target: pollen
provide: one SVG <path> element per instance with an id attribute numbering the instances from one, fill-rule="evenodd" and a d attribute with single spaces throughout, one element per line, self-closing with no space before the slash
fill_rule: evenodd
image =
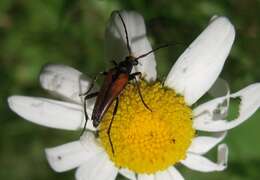
<path id="1" fill-rule="evenodd" d="M 100 142 L 111 159 L 117 167 L 129 169 L 137 173 L 146 173 L 148 174 L 167 169 L 168 167 L 176 164 L 185 158 L 187 150 L 190 145 L 195 134 L 195 131 L 192 126 L 192 111 L 190 107 L 185 104 L 183 96 L 178 95 L 174 90 L 166 88 L 159 82 L 150 84 L 142 80 L 139 83 L 142 96 L 149 109 L 142 102 L 136 86 L 132 84 L 127 85 L 120 97 L 119 103 L 116 114 L 113 121 L 110 133 L 111 143 L 110 143 L 107 131 L 112 118 L 115 105 L 115 101 L 112 105 L 102 120 L 99 129 L 99 134 Z"/>

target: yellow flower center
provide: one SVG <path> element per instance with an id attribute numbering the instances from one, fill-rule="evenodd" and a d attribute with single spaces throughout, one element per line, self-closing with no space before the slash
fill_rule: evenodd
<path id="1" fill-rule="evenodd" d="M 114 109 L 115 103 L 109 108 L 100 125 L 99 135 L 101 143 L 111 159 L 117 167 L 127 168 L 137 173 L 153 173 L 160 170 L 163 170 L 185 158 L 186 152 L 191 143 L 195 133 L 194 129 L 192 127 L 192 109 L 186 105 L 183 97 L 176 94 L 173 90 L 163 87 L 161 83 L 149 84 L 143 81 L 140 81 L 140 88 L 145 102 L 152 111 L 148 110 L 143 104 L 136 88 L 133 84 L 128 84 L 120 98 L 118 109 L 113 121 L 110 135 L 112 142 L 114 153 L 112 151 L 107 132 L 112 117 L 112 113 Z"/>

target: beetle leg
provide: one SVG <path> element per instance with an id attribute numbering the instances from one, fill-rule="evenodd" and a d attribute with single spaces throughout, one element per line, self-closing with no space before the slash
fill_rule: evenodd
<path id="1" fill-rule="evenodd" d="M 87 114 L 86 107 L 86 100 L 94 97 L 98 95 L 99 92 L 90 93 L 90 92 L 94 86 L 95 83 L 100 75 L 105 75 L 108 73 L 106 72 L 100 72 L 100 73 L 96 75 L 94 79 L 92 81 L 89 88 L 85 93 L 81 94 L 78 95 L 81 96 L 85 96 L 83 102 L 84 107 L 82 108 L 84 108 L 85 122 L 84 127 L 80 135 L 81 136 L 84 132 L 86 128 L 87 122 L 89 118 Z"/>
<path id="2" fill-rule="evenodd" d="M 138 82 L 136 78 L 137 77 L 135 76 L 140 74 L 138 74 L 137 73 L 139 72 L 135 73 L 134 73 L 131 75 L 135 74 L 137 74 L 131 77 L 133 77 L 134 80 L 134 83 L 138 91 L 138 93 L 140 97 L 142 102 L 147 109 L 152 112 L 152 111 L 149 107 L 145 102 L 141 93 L 140 87 Z"/>
<path id="3" fill-rule="evenodd" d="M 114 150 L 112 142 L 110 135 L 112 125 L 114 118 L 115 114 L 116 115 L 118 107 L 119 101 L 119 97 L 116 98 L 116 103 L 113 111 L 113 115 L 108 128 L 107 132 L 109 139 L 110 144 L 112 149 L 112 153 L 114 154 Z"/>
<path id="4" fill-rule="evenodd" d="M 87 109 L 86 104 L 86 100 L 94 97 L 98 95 L 99 92 L 93 92 L 95 93 L 88 94 L 88 95 L 84 97 L 83 106 L 84 104 L 84 109 L 85 121 L 83 129 L 81 132 L 80 136 L 83 134 L 86 128 L 87 122 L 89 118 L 87 112 L 86 107 Z"/>
<path id="5" fill-rule="evenodd" d="M 95 83 L 100 75 L 105 75 L 108 73 L 106 72 L 100 72 L 100 73 L 95 76 L 95 77 L 91 82 L 90 86 L 86 92 L 78 95 L 80 96 L 84 96 L 88 95 L 90 91 L 91 91 L 94 86 Z"/>
<path id="6" fill-rule="evenodd" d="M 129 79 L 130 80 L 136 79 L 134 78 L 137 76 L 141 76 L 142 75 L 141 72 L 137 72 L 130 74 Z"/>
<path id="7" fill-rule="evenodd" d="M 114 60 L 109 61 L 115 66 L 118 66 L 118 63 Z"/>

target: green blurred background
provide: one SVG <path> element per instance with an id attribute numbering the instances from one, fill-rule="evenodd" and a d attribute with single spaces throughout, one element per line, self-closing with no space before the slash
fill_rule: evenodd
<path id="1" fill-rule="evenodd" d="M 105 61 L 103 46 L 105 26 L 112 10 L 121 9 L 136 10 L 144 16 L 146 22 L 148 34 L 153 46 L 169 42 L 180 42 L 184 44 L 189 44 L 207 24 L 210 17 L 215 14 L 228 16 L 235 26 L 237 31 L 236 40 L 221 76 L 229 81 L 232 92 L 260 80 L 260 62 L 259 58 L 260 36 L 260 0 L 207 1 L 141 0 L 115 1 L 99 0 L 78 1 L 72 0 L 46 0 L 42 1 L 24 0 L 0 0 L 0 93 L 1 97 L 0 110 L 1 116 L 0 135 L 0 180 L 14 180 L 18 179 L 23 180 L 33 179 L 37 180 L 56 179 L 74 179 L 74 171 L 62 173 L 56 173 L 50 169 L 45 159 L 44 148 L 55 146 L 78 139 L 79 133 L 46 128 L 25 121 L 9 110 L 6 101 L 7 97 L 14 94 L 19 94 L 37 96 L 49 96 L 39 87 L 38 74 L 42 66 L 47 62 L 67 64 L 78 69 L 92 77 L 98 72 L 109 66 Z M 230 147 L 229 167 L 226 171 L 213 173 L 199 173 L 180 167 L 181 171 L 186 179 L 199 180 L 213 179 L 246 180 L 260 180 L 260 130 L 260 111 L 248 121 L 239 127 L 230 131 L 225 141 Z M 159 74 L 159 78 L 164 78 L 172 65 L 184 49 L 185 45 L 162 50 L 156 54 Z M 232 103 L 231 113 L 236 115 L 235 108 L 236 103 Z M 215 161 L 216 152 L 212 151 L 209 156 Z"/>

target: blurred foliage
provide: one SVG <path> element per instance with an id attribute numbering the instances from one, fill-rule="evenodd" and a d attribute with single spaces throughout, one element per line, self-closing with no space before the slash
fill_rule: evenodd
<path id="1" fill-rule="evenodd" d="M 164 78 L 177 58 L 185 48 L 199 33 L 207 24 L 209 19 L 215 14 L 228 16 L 235 26 L 237 31 L 236 40 L 224 69 L 222 75 L 230 84 L 232 91 L 237 90 L 260 79 L 259 69 L 260 65 L 259 55 L 260 37 L 260 0 L 232 0 L 228 1 L 220 0 L 210 1 L 200 0 L 196 1 L 152 0 L 130 0 L 126 1 L 98 0 L 83 0 L 79 1 L 73 0 L 58 0 L 54 1 L 48 0 L 39 1 L 27 0 L 0 0 L 0 7 L 0 93 L 1 97 L 0 112 L 2 116 L 0 130 L 1 134 L 0 141 L 0 179 L 17 180 L 40 179 L 74 179 L 74 172 L 56 173 L 49 168 L 44 155 L 44 148 L 55 146 L 77 139 L 80 132 L 71 132 L 45 128 L 26 122 L 9 110 L 6 101 L 8 96 L 15 94 L 20 94 L 36 96 L 47 96 L 45 92 L 39 88 L 38 79 L 38 74 L 42 66 L 48 62 L 67 64 L 80 70 L 92 77 L 98 72 L 107 67 L 109 63 L 104 63 L 105 58 L 103 54 L 104 29 L 111 12 L 117 9 L 129 9 L 138 11 L 143 15 L 147 24 L 148 35 L 154 47 L 157 45 L 169 42 L 180 42 L 184 45 L 162 50 L 156 54 L 158 65 L 159 77 Z M 260 179 L 259 169 L 260 165 L 259 125 L 260 112 L 258 112 L 246 123 L 230 132 L 225 141 L 230 146 L 230 158 L 229 167 L 225 172 L 209 173 L 199 173 L 180 167 L 186 179 L 209 179 L 252 180 Z M 210 154 L 215 155 L 216 151 Z"/>

